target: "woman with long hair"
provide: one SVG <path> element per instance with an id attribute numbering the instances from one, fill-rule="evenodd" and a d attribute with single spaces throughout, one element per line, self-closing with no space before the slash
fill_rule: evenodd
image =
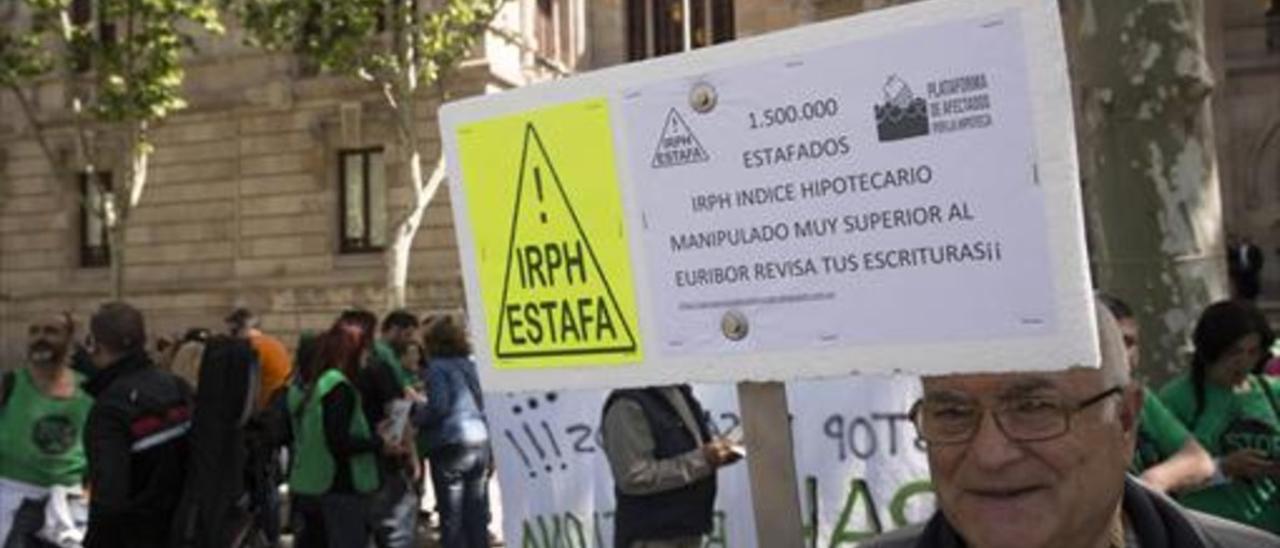
<path id="1" fill-rule="evenodd" d="M 1172 380 L 1161 390 L 1160 397 L 1174 415 L 1184 422 L 1217 463 L 1218 472 L 1207 488 L 1188 492 L 1179 498 L 1189 507 L 1255 526 L 1276 533 L 1280 533 L 1280 382 L 1256 373 L 1258 366 L 1268 358 L 1272 335 L 1264 317 L 1251 304 L 1241 301 L 1222 301 L 1209 306 L 1198 320 L 1193 333 L 1194 352 L 1190 371 Z"/>
<path id="2" fill-rule="evenodd" d="M 428 393 L 427 403 L 415 419 L 423 434 L 426 453 L 431 465 L 431 478 L 439 510 L 441 545 L 445 548 L 485 548 L 489 546 L 488 527 L 489 519 L 488 478 L 492 455 L 487 422 L 484 415 L 484 404 L 475 365 L 470 358 L 471 350 L 462 320 L 451 315 L 438 315 L 427 319 L 424 330 L 424 342 L 427 364 L 423 373 Z"/>
<path id="3" fill-rule="evenodd" d="M 310 363 L 299 368 L 299 382 L 290 388 L 288 402 L 294 441 L 292 470 L 289 475 L 289 484 L 300 525 L 296 533 L 296 546 L 303 548 L 339 548 L 362 547 L 368 544 L 370 536 L 369 503 L 380 482 L 376 459 L 377 455 L 401 456 L 406 452 L 404 444 L 391 444 L 381 424 L 377 433 L 372 431 L 361 409 L 361 395 L 353 384 L 372 344 L 373 331 L 364 318 L 344 314 L 331 328 L 316 339 Z"/>

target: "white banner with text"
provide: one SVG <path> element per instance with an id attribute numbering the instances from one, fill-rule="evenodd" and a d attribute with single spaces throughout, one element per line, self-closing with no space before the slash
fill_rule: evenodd
<path id="1" fill-rule="evenodd" d="M 849 547 L 880 532 L 928 519 L 934 508 L 923 449 L 918 444 L 906 412 L 920 391 L 915 378 L 870 376 L 835 380 L 793 382 L 788 387 L 806 532 L 812 534 L 816 517 L 819 547 Z M 507 545 L 523 548 L 607 548 L 612 546 L 614 495 L 610 469 L 601 448 L 599 427 L 606 390 L 489 394 L 487 403 L 503 498 L 503 530 Z M 740 463 L 719 471 L 715 521 L 704 547 L 751 548 L 757 547 L 746 464 Z M 694 392 L 705 408 L 711 429 L 723 433 L 740 427 L 736 390 L 731 385 L 697 385 Z"/>

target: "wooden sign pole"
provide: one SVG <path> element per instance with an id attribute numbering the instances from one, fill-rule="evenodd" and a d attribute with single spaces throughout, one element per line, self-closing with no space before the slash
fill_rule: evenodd
<path id="1" fill-rule="evenodd" d="M 804 539 L 793 445 L 785 385 L 781 382 L 740 382 L 737 386 L 747 452 L 746 461 L 748 465 L 758 546 L 774 548 L 804 548 Z"/>

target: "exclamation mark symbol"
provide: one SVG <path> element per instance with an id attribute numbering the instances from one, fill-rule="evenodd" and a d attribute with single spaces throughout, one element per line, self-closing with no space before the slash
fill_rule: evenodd
<path id="1" fill-rule="evenodd" d="M 533 169 L 538 200 L 541 205 L 543 202 L 543 186 L 540 169 L 537 165 Z M 540 221 L 544 224 L 546 224 L 548 220 L 545 210 L 541 210 L 539 215 Z"/>
<path id="2" fill-rule="evenodd" d="M 529 472 L 531 478 L 535 478 L 537 474 L 526 452 L 509 429 L 505 429 L 504 432 L 505 436 L 516 450 Z"/>

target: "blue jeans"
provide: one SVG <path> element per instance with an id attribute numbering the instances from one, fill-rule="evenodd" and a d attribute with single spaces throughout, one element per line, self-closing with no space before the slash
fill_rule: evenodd
<path id="1" fill-rule="evenodd" d="M 416 525 L 419 502 L 419 497 L 406 473 L 398 468 L 385 471 L 382 487 L 374 494 L 373 501 L 374 537 L 377 548 L 412 548 L 416 546 Z"/>
<path id="2" fill-rule="evenodd" d="M 489 512 L 487 467 L 490 456 L 490 449 L 487 445 L 475 447 L 448 445 L 435 450 L 429 455 L 432 481 L 438 503 L 442 548 L 488 548 L 488 537 Z"/>

